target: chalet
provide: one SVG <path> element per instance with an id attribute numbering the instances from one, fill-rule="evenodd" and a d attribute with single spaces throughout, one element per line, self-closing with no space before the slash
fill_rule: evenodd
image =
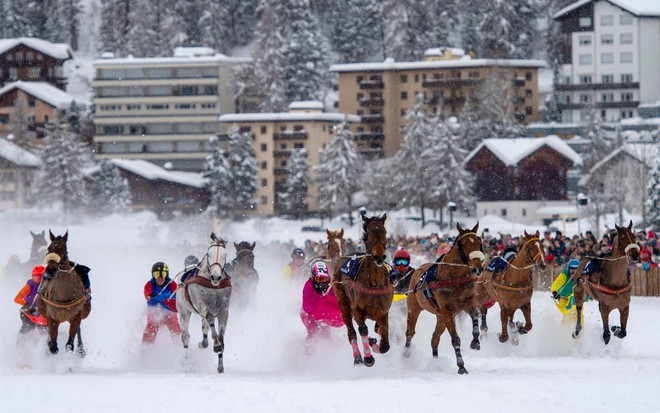
<path id="1" fill-rule="evenodd" d="M 34 176 L 40 164 L 39 158 L 30 152 L 7 140 L 0 138 L 0 211 L 14 211 L 28 207 L 35 198 L 35 194 L 33 184 L 34 180 Z"/>
<path id="2" fill-rule="evenodd" d="M 477 216 L 496 215 L 513 221 L 530 224 L 538 222 L 537 210 L 543 207 L 569 205 L 567 190 L 568 176 L 568 169 L 582 165 L 582 160 L 579 155 L 557 136 L 550 136 L 543 138 L 486 139 L 466 157 L 465 168 L 476 175 Z"/>
<path id="3" fill-rule="evenodd" d="M 0 86 L 19 80 L 34 82 L 46 82 L 62 90 L 66 88 L 66 79 L 63 68 L 65 62 L 73 57 L 73 52 L 68 44 L 58 43 L 52 43 L 41 39 L 24 37 L 20 38 L 0 39 Z"/>
<path id="4" fill-rule="evenodd" d="M 13 133 L 17 141 L 32 142 L 43 137 L 43 129 L 54 117 L 57 110 L 64 110 L 68 108 L 75 102 L 79 104 L 72 96 L 50 84 L 45 82 L 33 82 L 17 81 L 0 88 L 0 133 L 5 134 Z"/>

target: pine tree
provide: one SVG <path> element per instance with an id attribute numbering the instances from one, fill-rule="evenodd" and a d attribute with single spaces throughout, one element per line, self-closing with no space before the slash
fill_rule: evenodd
<path id="1" fill-rule="evenodd" d="M 648 196 L 647 198 L 646 225 L 651 227 L 656 232 L 660 232 L 660 161 L 656 160 L 655 164 L 650 174 L 650 178 L 648 182 L 647 189 Z"/>
<path id="2" fill-rule="evenodd" d="M 479 25 L 479 31 L 483 37 L 482 50 L 484 57 L 493 58 L 510 58 L 523 59 L 531 57 L 533 40 L 537 35 L 535 27 L 535 19 L 534 10 L 530 4 L 529 0 L 486 0 L 481 7 L 483 18 Z"/>
<path id="3" fill-rule="evenodd" d="M 252 145 L 253 135 L 249 132 L 241 133 L 236 125 L 229 136 L 230 153 L 229 162 L 232 181 L 231 186 L 235 209 L 239 210 L 248 210 L 254 208 L 253 200 L 257 190 L 256 182 L 257 176 L 256 154 Z"/>
<path id="4" fill-rule="evenodd" d="M 296 217 L 300 217 L 306 213 L 308 209 L 307 200 L 309 189 L 309 165 L 307 159 L 308 155 L 306 149 L 302 148 L 293 150 L 290 159 L 286 168 L 287 177 L 285 189 L 281 195 L 281 203 L 283 210 Z"/>
<path id="5" fill-rule="evenodd" d="M 334 51 L 339 55 L 339 59 L 342 63 L 363 62 L 368 60 L 368 58 L 382 52 L 382 33 L 383 27 L 381 3 L 374 0 L 335 0 L 331 2 L 328 18 L 329 33 L 328 37 Z"/>
<path id="6" fill-rule="evenodd" d="M 589 117 L 585 125 L 584 136 L 591 141 L 584 165 L 585 171 L 589 169 L 623 143 L 620 140 L 620 132 L 608 125 L 604 123 L 598 114 L 596 108 L 592 106 Z"/>
<path id="7" fill-rule="evenodd" d="M 210 206 L 215 209 L 215 214 L 218 216 L 228 215 L 234 208 L 233 188 L 228 155 L 225 150 L 221 147 L 220 142 L 217 136 L 213 136 L 209 139 L 211 150 L 206 159 L 203 175 L 206 180 L 206 187 L 211 197 L 210 202 Z"/>
<path id="8" fill-rule="evenodd" d="M 349 224 L 353 225 L 352 206 L 352 197 L 359 189 L 359 180 L 355 178 L 361 176 L 362 162 L 354 142 L 354 135 L 347 127 L 346 122 L 342 122 L 335 128 L 336 138 L 320 152 L 320 164 L 316 167 L 319 196 L 319 204 L 322 210 L 326 211 L 330 214 L 348 212 Z"/>
<path id="9" fill-rule="evenodd" d="M 461 19 L 461 44 L 463 49 L 468 53 L 473 53 L 477 57 L 481 57 L 481 47 L 482 37 L 480 36 L 478 27 L 483 17 L 481 6 L 482 2 L 481 0 L 465 0 L 465 7 L 459 8 Z"/>
<path id="10" fill-rule="evenodd" d="M 131 202 L 131 194 L 127 179 L 122 176 L 118 167 L 108 159 L 103 159 L 99 164 L 100 170 L 96 177 L 94 192 L 95 211 L 99 211 L 103 213 L 120 213 L 127 212 Z"/>
<path id="11" fill-rule="evenodd" d="M 131 10 L 131 4 L 130 0 L 107 0 L 104 5 L 101 16 L 100 38 L 103 51 L 112 52 L 118 57 L 126 56 L 128 53 L 128 39 L 130 30 L 129 17 Z"/>
<path id="12" fill-rule="evenodd" d="M 82 170 L 91 159 L 91 149 L 83 143 L 81 138 L 72 132 L 67 123 L 62 120 L 62 115 L 58 114 L 54 118 L 52 124 L 46 125 L 44 140 L 45 144 L 40 157 L 42 162 L 38 173 L 37 184 L 41 200 L 45 202 L 49 201 L 59 203 L 65 215 L 68 216 L 88 203 L 88 194 Z"/>
<path id="13" fill-rule="evenodd" d="M 525 129 L 523 125 L 512 118 L 516 115 L 514 112 L 515 107 L 513 94 L 511 90 L 512 86 L 512 80 L 508 72 L 501 70 L 493 70 L 488 82 L 484 82 L 479 90 L 475 91 L 476 100 L 479 102 L 479 110 L 481 114 L 482 125 L 486 127 L 486 135 L 490 138 L 513 138 L 523 136 Z"/>

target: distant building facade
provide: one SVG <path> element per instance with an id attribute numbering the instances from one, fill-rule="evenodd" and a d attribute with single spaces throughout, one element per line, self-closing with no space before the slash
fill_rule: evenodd
<path id="1" fill-rule="evenodd" d="M 562 113 L 562 123 L 585 122 L 594 110 L 601 119 L 612 122 L 636 117 L 638 104 L 651 103 L 660 101 L 660 2 L 641 0 L 580 0 L 558 11 L 553 17 L 561 24 L 562 45 L 560 82 L 554 86 L 559 93 L 559 108 Z"/>
<path id="2" fill-rule="evenodd" d="M 37 170 L 41 163 L 37 156 L 13 143 L 3 138 L 0 138 L 0 211 L 16 211 L 31 206 L 36 197 L 35 189 L 33 184 Z"/>
<path id="3" fill-rule="evenodd" d="M 508 116 L 525 124 L 539 119 L 538 69 L 545 66 L 545 62 L 533 60 L 472 59 L 460 49 L 437 48 L 427 50 L 424 61 L 414 62 L 396 62 L 341 64 L 331 66 L 330 70 L 338 73 L 339 112 L 359 115 L 363 120 L 355 127 L 359 141 L 367 142 L 376 155 L 390 157 L 396 153 L 403 138 L 401 132 L 406 114 L 415 104 L 417 95 L 422 94 L 430 112 L 440 111 L 448 116 L 461 114 L 468 97 L 487 83 L 489 78 L 505 77 L 509 87 L 505 93 L 515 101 Z"/>
<path id="4" fill-rule="evenodd" d="M 35 38 L 13 38 L 9 39 L 0 39 L 0 87 L 16 81 L 45 82 L 65 91 L 67 83 L 63 67 L 66 61 L 73 58 L 73 52 L 69 45 L 61 43 L 53 43 Z"/>
<path id="5" fill-rule="evenodd" d="M 250 132 L 253 137 L 253 146 L 255 150 L 258 170 L 257 185 L 258 189 L 255 198 L 256 214 L 272 215 L 281 212 L 281 206 L 277 194 L 283 191 L 287 178 L 286 168 L 288 164 L 288 159 L 294 149 L 305 148 L 308 154 L 310 185 L 307 200 L 309 212 L 318 212 L 317 186 L 314 182 L 314 166 L 319 165 L 319 151 L 335 138 L 334 126 L 346 120 L 350 125 L 360 122 L 359 116 L 337 113 L 324 113 L 321 102 L 291 102 L 288 113 L 260 113 L 228 114 L 220 116 L 220 122 L 226 125 L 226 130 L 231 130 L 235 124 L 243 132 Z M 228 135 L 224 135 L 220 138 L 226 141 Z"/>
<path id="6" fill-rule="evenodd" d="M 176 170 L 201 171 L 209 151 L 209 137 L 223 131 L 217 117 L 222 114 L 240 112 L 240 104 L 235 100 L 236 86 L 233 68 L 247 59 L 226 57 L 205 48 L 193 48 L 191 54 L 183 47 L 175 57 L 157 58 L 145 58 L 99 59 L 94 61 L 95 75 L 94 83 L 96 112 L 94 123 L 96 130 L 94 141 L 98 158 L 146 159 L 162 166 L 168 163 Z"/>

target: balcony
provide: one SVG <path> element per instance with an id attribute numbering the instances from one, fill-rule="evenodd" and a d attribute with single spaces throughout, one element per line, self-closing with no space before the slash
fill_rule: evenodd
<path id="1" fill-rule="evenodd" d="M 291 150 L 279 150 L 273 152 L 273 157 L 276 158 L 287 158 L 291 156 L 292 152 Z"/>
<path id="2" fill-rule="evenodd" d="M 382 89 L 384 88 L 384 84 L 382 80 L 367 80 L 359 82 L 359 85 L 360 89 L 364 90 L 371 89 Z"/>
<path id="3" fill-rule="evenodd" d="M 375 124 L 375 123 L 379 124 L 384 122 L 384 118 L 382 114 L 375 114 L 371 115 L 367 115 L 361 116 L 361 119 L 362 123 L 369 124 Z"/>
<path id="4" fill-rule="evenodd" d="M 639 89 L 641 83 L 637 82 L 628 82 L 624 83 L 600 83 L 578 84 L 555 84 L 555 89 L 558 91 L 579 91 L 590 90 L 623 89 Z"/>
<path id="5" fill-rule="evenodd" d="M 363 132 L 361 133 L 357 133 L 356 136 L 356 140 L 361 141 L 383 141 L 384 139 L 384 133 L 382 132 Z"/>
<path id="6" fill-rule="evenodd" d="M 525 78 L 515 78 L 513 81 L 514 86 L 524 86 L 526 81 Z"/>
<path id="7" fill-rule="evenodd" d="M 281 176 L 288 175 L 286 168 L 274 168 L 273 172 L 275 176 Z"/>
<path id="8" fill-rule="evenodd" d="M 427 80 L 422 81 L 423 87 L 429 88 L 445 86 L 447 87 L 458 86 L 465 86 L 481 82 L 482 79 L 477 77 L 472 77 L 464 78 L 454 77 L 452 78 L 442 78 Z"/>
<path id="9" fill-rule="evenodd" d="M 276 140 L 306 140 L 308 139 L 308 135 L 306 131 L 293 131 L 289 132 L 285 131 L 283 132 L 277 133 L 273 135 L 273 139 Z"/>
<path id="10" fill-rule="evenodd" d="M 376 107 L 383 106 L 384 102 L 383 98 L 378 98 L 364 99 L 360 99 L 359 102 L 360 106 L 367 107 Z"/>
<path id="11" fill-rule="evenodd" d="M 636 108 L 640 103 L 640 101 L 619 101 L 615 102 L 596 102 L 595 105 L 592 103 L 558 103 L 557 106 L 559 110 L 570 110 L 583 109 L 592 107 L 599 108 Z"/>

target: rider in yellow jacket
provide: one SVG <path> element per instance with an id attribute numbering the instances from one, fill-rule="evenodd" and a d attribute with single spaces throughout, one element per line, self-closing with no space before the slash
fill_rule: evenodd
<path id="1" fill-rule="evenodd" d="M 560 312 L 564 315 L 569 315 L 573 318 L 576 318 L 575 301 L 573 291 L 574 282 L 571 278 L 577 269 L 581 261 L 573 259 L 568 262 L 566 267 L 557 277 L 554 281 L 551 287 L 552 296 Z M 585 302 L 591 300 L 591 297 L 587 297 Z"/>

